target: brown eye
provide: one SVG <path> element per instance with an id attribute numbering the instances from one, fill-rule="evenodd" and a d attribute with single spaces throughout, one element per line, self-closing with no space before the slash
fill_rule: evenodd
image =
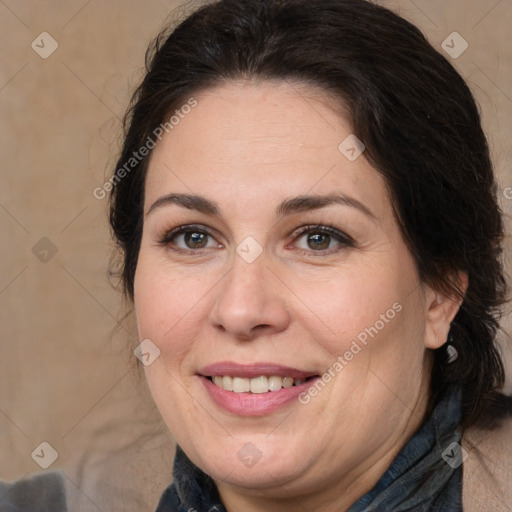
<path id="1" fill-rule="evenodd" d="M 188 248 L 193 249 L 202 248 L 206 246 L 207 242 L 208 234 L 202 232 L 194 231 L 190 231 L 185 233 L 184 234 L 184 242 Z"/>
<path id="2" fill-rule="evenodd" d="M 307 243 L 309 248 L 313 250 L 323 250 L 328 249 L 331 241 L 330 235 L 323 233 L 318 232 L 316 233 L 309 233 L 307 237 Z"/>
<path id="3" fill-rule="evenodd" d="M 349 247 L 355 247 L 355 242 L 349 236 L 338 230 L 329 226 L 315 225 L 311 226 L 307 226 L 297 233 L 294 245 L 298 248 L 301 253 L 305 254 L 307 253 L 319 255 L 330 253 Z"/>
<path id="4" fill-rule="evenodd" d="M 166 232 L 159 240 L 159 244 L 170 247 L 180 251 L 189 251 L 219 247 L 219 245 L 210 233 L 205 230 L 198 227 L 189 225 L 190 226 L 181 226 Z"/>

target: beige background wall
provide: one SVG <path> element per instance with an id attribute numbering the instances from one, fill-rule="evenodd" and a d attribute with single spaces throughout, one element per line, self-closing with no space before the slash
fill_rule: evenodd
<path id="1" fill-rule="evenodd" d="M 106 221 L 106 201 L 93 198 L 93 189 L 103 184 L 115 159 L 122 116 L 130 93 L 140 76 L 146 44 L 161 28 L 171 10 L 184 2 L 156 0 L 38 0 L 0 0 L 0 168 L 0 346 L 0 480 L 14 480 L 41 469 L 30 455 L 44 440 L 59 453 L 51 468 L 64 470 L 78 510 L 152 510 L 170 478 L 173 445 L 164 428 L 160 427 L 149 397 L 134 377 L 132 351 L 137 343 L 128 318 L 123 322 L 120 298 L 107 280 L 108 261 L 112 248 Z M 508 0 L 399 0 L 384 2 L 420 26 L 438 49 L 452 31 L 460 32 L 470 46 L 454 63 L 471 85 L 481 105 L 499 177 L 501 199 L 509 228 L 512 209 L 512 90 L 512 2 Z M 30 46 L 33 41 L 40 54 L 51 50 L 51 40 L 41 32 L 48 32 L 58 44 L 58 49 L 45 60 Z M 510 314 L 504 321 L 504 331 L 512 332 Z"/>

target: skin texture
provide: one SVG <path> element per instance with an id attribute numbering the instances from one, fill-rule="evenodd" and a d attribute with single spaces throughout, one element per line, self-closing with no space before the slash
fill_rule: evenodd
<path id="1" fill-rule="evenodd" d="M 343 511 L 372 487 L 423 420 L 427 399 L 430 362 L 427 349 L 443 345 L 460 303 L 433 290 L 419 280 L 414 261 L 399 231 L 384 179 L 362 155 L 351 163 L 337 147 L 352 132 L 349 123 L 329 107 L 329 99 L 309 84 L 233 82 L 196 94 L 197 106 L 154 148 L 146 183 L 143 234 L 135 281 L 135 306 L 140 339 L 152 339 L 162 353 L 145 371 L 152 396 L 173 436 L 195 464 L 213 477 L 228 511 L 286 511 L 302 506 L 307 511 Z M 296 401 L 271 414 L 244 418 L 224 411 L 213 403 L 196 373 L 205 365 L 227 360 L 243 364 L 269 362 L 323 374 L 365 329 L 372 326 L 397 302 L 402 308 L 306 406 Z M 276 217 L 276 209 L 281 202 L 294 196 L 341 193 L 364 204 L 372 216 L 353 206 L 337 204 Z M 195 194 L 216 202 L 220 215 L 209 215 L 171 203 L 147 211 L 156 200 L 168 193 Z M 166 244 L 158 243 L 169 230 L 186 224 L 199 224 L 211 233 L 203 248 L 187 247 L 183 235 Z M 353 245 L 341 243 L 334 237 L 320 239 L 327 243 L 319 250 L 308 233 L 298 234 L 298 229 L 312 224 L 330 226 L 354 239 Z M 265 250 L 253 263 L 247 263 L 235 249 L 249 235 Z M 248 468 L 236 454 L 248 442 L 261 452 L 260 461 Z"/>

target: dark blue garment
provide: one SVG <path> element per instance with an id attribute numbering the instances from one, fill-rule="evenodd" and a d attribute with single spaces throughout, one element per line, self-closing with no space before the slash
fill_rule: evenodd
<path id="1" fill-rule="evenodd" d="M 436 407 L 431 415 L 413 437 L 409 440 L 371 491 L 363 496 L 349 508 L 348 512 L 462 512 L 462 450 L 460 446 L 461 435 L 459 426 L 460 420 L 461 396 L 460 389 L 450 389 Z M 178 445 L 173 468 L 174 482 L 166 489 L 155 512 L 226 512 L 212 479 L 195 466 Z"/>

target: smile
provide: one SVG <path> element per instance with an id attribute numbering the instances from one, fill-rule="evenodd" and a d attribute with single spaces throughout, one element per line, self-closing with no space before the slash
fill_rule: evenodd
<path id="1" fill-rule="evenodd" d="M 292 377 L 283 377 L 275 375 L 271 376 L 266 376 L 262 375 L 254 378 L 250 378 L 229 376 L 220 376 L 208 377 L 215 385 L 224 390 L 236 393 L 252 393 L 259 394 L 278 391 L 284 388 L 289 388 L 303 384 L 307 379 L 295 379 Z"/>
<path id="2" fill-rule="evenodd" d="M 200 369 L 198 375 L 209 397 L 215 405 L 223 411 L 239 416 L 263 416 L 271 414 L 284 407 L 298 402 L 298 395 L 314 383 L 315 379 L 320 378 L 318 373 L 286 366 L 277 365 L 272 363 L 256 363 L 245 365 L 229 361 L 224 361 L 209 365 Z"/>

